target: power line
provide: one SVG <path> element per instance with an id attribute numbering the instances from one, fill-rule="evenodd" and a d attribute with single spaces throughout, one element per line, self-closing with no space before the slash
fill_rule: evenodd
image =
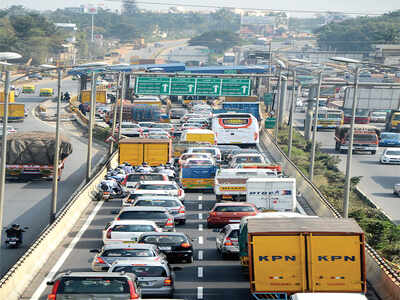
<path id="1" fill-rule="evenodd" d="M 173 6 L 200 8 L 231 9 L 237 9 L 257 11 L 264 11 L 281 12 L 304 13 L 316 14 L 323 13 L 335 13 L 347 15 L 371 15 L 378 16 L 388 12 L 383 11 L 379 13 L 375 11 L 371 12 L 361 12 L 341 11 L 319 10 L 307 10 L 285 9 L 259 8 L 225 6 L 211 5 L 192 4 L 172 3 L 145 1 L 136 1 L 136 4 L 152 5 Z M 123 2 L 123 0 L 104 0 L 110 2 Z"/>

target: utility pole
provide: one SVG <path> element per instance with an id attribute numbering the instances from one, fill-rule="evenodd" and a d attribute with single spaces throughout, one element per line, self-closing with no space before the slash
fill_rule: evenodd
<path id="1" fill-rule="evenodd" d="M 275 115 L 275 125 L 274 138 L 274 142 L 277 143 L 278 141 L 279 121 L 278 123 L 279 118 L 280 100 L 280 92 L 281 78 L 281 74 L 282 68 L 279 68 L 278 82 L 277 89 L 276 99 L 275 108 L 276 106 Z"/>
<path id="2" fill-rule="evenodd" d="M 3 217 L 4 211 L 3 212 L 4 203 L 5 185 L 6 163 L 7 143 L 7 139 L 8 111 L 9 92 L 10 84 L 10 71 L 6 69 L 5 74 L 4 99 L 3 119 L 2 138 L 2 147 L 1 145 L 2 150 L 1 154 L 0 171 L 0 242 L 2 241 L 3 223 Z M 1 245 L 0 248 L 1 250 Z"/>
<path id="3" fill-rule="evenodd" d="M 317 136 L 316 138 L 317 130 L 317 123 L 319 106 L 319 102 L 320 92 L 322 80 L 322 70 L 319 74 L 318 85 L 316 101 L 316 104 L 314 112 L 313 132 L 312 145 L 311 159 L 311 163 L 309 171 L 309 177 L 310 181 L 313 181 L 314 170 L 315 158 L 316 144 Z"/>
<path id="4" fill-rule="evenodd" d="M 89 182 L 91 177 L 92 167 L 92 154 L 93 132 L 93 128 L 95 116 L 96 102 L 96 75 L 94 71 L 91 75 L 91 99 L 89 119 L 88 136 L 88 144 L 87 161 L 87 165 L 86 182 Z"/>
<path id="5" fill-rule="evenodd" d="M 61 86 L 62 72 L 59 67 L 57 71 L 58 73 L 58 81 L 57 86 L 58 90 L 57 101 L 56 125 L 55 148 L 53 162 L 53 174 L 52 197 L 52 203 L 50 211 L 49 225 L 53 223 L 55 219 L 57 208 L 58 189 L 59 169 L 59 165 L 60 131 L 60 117 L 61 95 Z"/>
<path id="6" fill-rule="evenodd" d="M 272 70 L 272 41 L 270 41 L 269 44 L 269 75 L 267 85 L 267 92 L 270 93 L 271 93 L 271 87 L 270 89 L 271 84 Z"/>
<path id="7" fill-rule="evenodd" d="M 296 71 L 294 68 L 293 73 L 293 77 L 292 94 L 292 98 L 290 110 L 290 114 L 289 119 L 290 117 L 289 130 L 289 136 L 288 153 L 288 157 L 290 160 L 291 156 L 292 147 L 293 137 L 293 127 L 295 111 L 295 95 L 296 75 Z"/>
<path id="8" fill-rule="evenodd" d="M 350 194 L 351 172 L 351 167 L 353 147 L 354 133 L 354 128 L 356 111 L 358 104 L 358 99 L 357 95 L 358 91 L 358 82 L 359 78 L 360 66 L 357 66 L 355 72 L 354 87 L 354 91 L 352 109 L 352 113 L 350 131 L 349 143 L 347 155 L 346 168 L 345 186 L 344 197 L 344 218 L 348 218 L 349 202 Z"/>
<path id="9" fill-rule="evenodd" d="M 126 78 L 125 73 L 122 73 L 122 86 L 120 107 L 119 114 L 119 120 L 118 129 L 119 127 L 118 134 L 118 142 L 120 141 L 121 137 L 121 128 L 123 117 L 123 100 L 125 99 L 126 93 Z"/>
<path id="10" fill-rule="evenodd" d="M 121 73 L 118 74 L 116 93 L 116 99 L 114 104 L 113 117 L 111 135 L 114 137 L 116 126 L 117 110 L 117 106 L 120 93 L 119 91 L 120 87 Z M 109 151 L 110 156 L 111 155 L 113 151 L 114 145 L 113 139 L 111 139 Z M 122 103 L 119 104 L 122 105 Z"/>

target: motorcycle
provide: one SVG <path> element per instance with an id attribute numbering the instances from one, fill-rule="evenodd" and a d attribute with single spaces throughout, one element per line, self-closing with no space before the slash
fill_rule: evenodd
<path id="1" fill-rule="evenodd" d="M 9 248 L 18 248 L 22 243 L 22 235 L 21 233 L 21 238 L 13 234 L 7 233 L 7 230 L 11 229 L 11 227 L 9 228 L 5 228 L 6 234 L 7 235 L 5 241 L 6 247 Z M 29 227 L 25 227 L 22 229 L 26 230 L 30 228 Z"/>

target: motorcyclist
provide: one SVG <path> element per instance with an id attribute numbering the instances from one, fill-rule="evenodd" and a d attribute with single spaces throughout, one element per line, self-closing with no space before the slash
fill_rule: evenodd
<path id="1" fill-rule="evenodd" d="M 67 90 L 64 94 L 64 101 L 67 102 L 69 101 L 71 97 L 69 92 Z"/>
<path id="2" fill-rule="evenodd" d="M 129 174 L 134 172 L 134 168 L 129 164 L 131 163 L 125 162 L 124 161 L 124 166 L 123 168 L 126 174 Z"/>
<path id="3" fill-rule="evenodd" d="M 7 237 L 10 238 L 14 237 L 18 239 L 18 243 L 22 244 L 23 236 L 23 232 L 25 232 L 26 231 L 22 229 L 19 224 L 12 224 L 12 226 L 6 230 Z"/>
<path id="4" fill-rule="evenodd" d="M 152 172 L 153 171 L 152 167 L 147 164 L 147 162 L 143 162 L 141 166 L 138 169 L 139 172 L 148 173 Z"/>
<path id="5" fill-rule="evenodd" d="M 122 182 L 125 179 L 126 175 L 123 169 L 119 168 L 117 168 L 113 173 L 113 174 L 114 175 L 110 176 L 118 182 Z"/>

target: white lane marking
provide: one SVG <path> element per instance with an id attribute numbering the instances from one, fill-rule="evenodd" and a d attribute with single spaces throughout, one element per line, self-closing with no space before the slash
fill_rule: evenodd
<path id="1" fill-rule="evenodd" d="M 198 278 L 203 278 L 203 267 L 198 267 Z"/>
<path id="2" fill-rule="evenodd" d="M 198 255 L 198 260 L 203 260 L 203 250 L 199 250 Z"/>
<path id="3" fill-rule="evenodd" d="M 198 240 L 199 244 L 203 244 L 204 240 L 203 241 L 203 236 L 199 236 Z"/>
<path id="4" fill-rule="evenodd" d="M 46 288 L 46 283 L 52 280 L 54 275 L 57 273 L 66 260 L 73 250 L 76 245 L 79 241 L 82 236 L 87 229 L 99 210 L 104 202 L 100 201 L 96 206 L 82 227 L 63 253 L 48 274 L 41 283 L 31 298 L 31 300 L 38 300 Z"/>
<path id="5" fill-rule="evenodd" d="M 197 299 L 203 299 L 203 287 L 197 287 Z"/>
<path id="6" fill-rule="evenodd" d="M 200 201 L 203 200 L 203 196 L 201 195 L 199 195 L 198 197 L 198 201 L 199 199 Z"/>
<path id="7" fill-rule="evenodd" d="M 203 215 L 201 214 L 203 213 L 200 213 L 198 214 L 199 220 L 202 220 Z"/>
<path id="8" fill-rule="evenodd" d="M 203 231 L 203 224 L 199 224 L 199 228 L 198 229 L 199 231 Z"/>
<path id="9" fill-rule="evenodd" d="M 202 205 L 203 204 L 199 203 L 198 208 L 200 210 L 202 210 Z"/>

